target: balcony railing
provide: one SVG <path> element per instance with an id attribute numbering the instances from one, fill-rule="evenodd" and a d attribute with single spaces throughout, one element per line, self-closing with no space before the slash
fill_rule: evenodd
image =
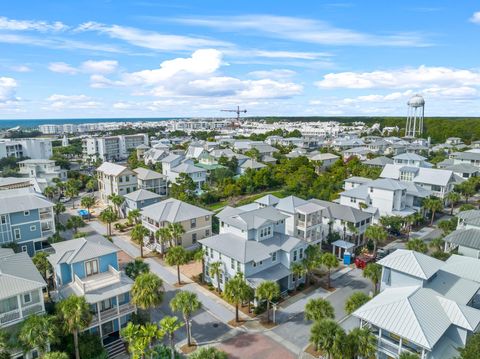
<path id="1" fill-rule="evenodd" d="M 44 311 L 43 310 L 43 306 L 39 303 L 26 307 L 22 308 L 22 313 L 24 317 Z"/>
<path id="2" fill-rule="evenodd" d="M 378 348 L 387 353 L 397 356 L 399 352 L 399 344 L 396 342 L 387 339 L 382 337 L 383 338 L 379 338 L 378 343 Z M 401 352 L 407 352 L 416 355 L 421 355 L 421 350 L 416 350 L 412 348 L 402 345 Z"/>
<path id="3" fill-rule="evenodd" d="M 0 314 L 0 324 L 4 324 L 15 321 L 19 319 L 20 319 L 20 311 L 21 310 L 17 309 L 6 313 Z"/>

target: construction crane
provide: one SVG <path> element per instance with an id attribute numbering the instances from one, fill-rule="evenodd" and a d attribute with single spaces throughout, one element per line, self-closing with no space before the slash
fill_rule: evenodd
<path id="1" fill-rule="evenodd" d="M 237 122 L 239 122 L 240 118 L 240 114 L 243 113 L 247 113 L 247 110 L 245 109 L 241 110 L 239 105 L 238 107 L 237 105 L 237 109 L 232 110 L 230 109 L 223 109 L 220 111 L 225 112 L 233 112 L 237 114 Z"/>

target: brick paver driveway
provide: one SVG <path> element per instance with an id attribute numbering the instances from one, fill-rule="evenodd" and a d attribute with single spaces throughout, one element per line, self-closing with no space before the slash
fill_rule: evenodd
<path id="1" fill-rule="evenodd" d="M 226 352 L 227 352 L 229 359 L 295 359 L 296 357 L 288 350 L 269 337 L 259 333 L 253 334 L 246 333 L 238 335 L 219 344 L 218 348 Z"/>

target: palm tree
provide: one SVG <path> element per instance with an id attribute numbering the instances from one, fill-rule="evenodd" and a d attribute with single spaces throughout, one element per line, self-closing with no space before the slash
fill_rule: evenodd
<path id="1" fill-rule="evenodd" d="M 75 352 L 75 358 L 80 359 L 78 336 L 80 332 L 87 328 L 91 321 L 90 305 L 86 302 L 85 297 L 80 297 L 72 295 L 58 303 L 57 308 L 60 321 L 64 324 L 65 330 L 73 335 Z"/>
<path id="2" fill-rule="evenodd" d="M 307 270 L 305 267 L 304 263 L 294 262 L 291 266 L 290 270 L 293 275 L 296 279 L 295 282 L 294 289 L 297 290 L 300 279 L 306 274 Z"/>
<path id="3" fill-rule="evenodd" d="M 201 248 L 194 253 L 194 260 L 197 261 L 201 261 L 202 269 L 201 278 L 201 282 L 204 283 L 205 279 L 205 256 L 207 255 L 206 251 L 202 248 Z"/>
<path id="4" fill-rule="evenodd" d="M 128 350 L 133 358 L 144 358 L 144 354 L 148 346 L 147 340 L 143 340 L 141 330 L 141 325 L 129 322 L 127 326 L 121 330 L 121 334 L 123 339 L 128 343 Z"/>
<path id="5" fill-rule="evenodd" d="M 60 203 L 56 203 L 53 208 L 54 209 L 55 217 L 56 217 L 55 219 L 56 223 L 60 223 L 59 220 L 59 215 L 64 212 L 65 212 L 66 209 L 64 204 Z"/>
<path id="6" fill-rule="evenodd" d="M 265 300 L 267 305 L 267 323 L 271 322 L 269 314 L 270 310 L 270 303 L 276 298 L 280 296 L 280 288 L 278 282 L 268 281 L 264 281 L 260 283 L 256 289 L 256 294 L 257 298 L 261 300 Z"/>
<path id="7" fill-rule="evenodd" d="M 48 199 L 53 200 L 54 197 L 57 192 L 55 187 L 51 186 L 46 186 L 43 192 L 43 193 Z"/>
<path id="8" fill-rule="evenodd" d="M 327 270 L 327 285 L 329 289 L 331 286 L 331 270 L 334 268 L 338 267 L 339 263 L 337 257 L 333 254 L 329 252 L 326 252 L 321 255 L 320 260 L 321 265 L 325 267 Z"/>
<path id="9" fill-rule="evenodd" d="M 47 287 L 46 288 L 48 297 L 49 295 L 49 290 L 48 281 L 49 273 L 52 269 L 52 267 L 50 263 L 47 258 L 48 254 L 46 252 L 40 251 L 42 252 L 36 252 L 32 260 L 37 269 L 47 283 Z"/>
<path id="10" fill-rule="evenodd" d="M 140 257 L 143 258 L 144 256 L 144 250 L 143 252 L 144 244 L 144 239 L 149 233 L 148 229 L 146 228 L 141 224 L 136 224 L 132 230 L 131 233 L 131 240 L 136 243 L 139 244 L 140 248 Z"/>
<path id="11" fill-rule="evenodd" d="M 181 224 L 179 223 L 170 223 L 168 227 L 170 231 L 171 234 L 171 238 L 174 240 L 176 245 L 179 245 L 181 241 L 182 237 L 185 232 L 185 230 Z"/>
<path id="12" fill-rule="evenodd" d="M 120 216 L 120 207 L 124 201 L 124 198 L 121 196 L 117 194 L 112 194 L 108 196 L 108 198 L 114 206 L 115 208 L 115 213 L 118 215 L 116 216 Z"/>
<path id="13" fill-rule="evenodd" d="M 72 180 L 74 179 L 67 181 L 65 193 L 68 197 L 70 197 L 72 201 L 72 208 L 75 209 L 75 197 L 78 196 L 79 192 L 78 184 L 77 184 L 76 180 Z"/>
<path id="14" fill-rule="evenodd" d="M 170 248 L 167 253 L 165 259 L 168 265 L 177 267 L 177 271 L 178 285 L 181 285 L 180 268 L 180 266 L 187 263 L 188 259 L 187 251 L 182 247 L 180 246 L 177 246 Z"/>
<path id="15" fill-rule="evenodd" d="M 306 320 L 319 321 L 323 319 L 334 319 L 335 313 L 333 306 L 326 300 L 322 298 L 316 299 L 309 299 L 306 305 L 305 304 L 304 315 Z"/>
<path id="16" fill-rule="evenodd" d="M 132 223 L 138 224 L 140 219 L 141 213 L 139 209 L 133 209 L 129 211 L 127 216 L 129 224 L 134 224 Z"/>
<path id="17" fill-rule="evenodd" d="M 140 326 L 140 335 L 142 340 L 146 345 L 147 348 L 150 353 L 150 357 L 152 358 L 152 351 L 153 343 L 158 339 L 162 338 L 163 334 L 159 329 L 157 325 L 153 323 L 146 323 Z M 147 350 L 144 349 L 143 353 L 147 352 Z"/>
<path id="18" fill-rule="evenodd" d="M 442 210 L 443 208 L 443 203 L 441 199 L 431 196 L 433 197 L 426 198 L 423 202 L 423 207 L 431 213 L 431 219 L 430 226 L 432 226 L 434 221 L 435 215 L 435 213 Z"/>
<path id="19" fill-rule="evenodd" d="M 419 355 L 412 353 L 403 351 L 400 355 L 399 358 L 400 359 L 420 359 Z"/>
<path id="20" fill-rule="evenodd" d="M 19 340 L 28 351 L 35 349 L 37 349 L 41 358 L 48 351 L 49 345 L 58 342 L 59 338 L 57 327 L 53 316 L 43 315 L 31 315 L 22 323 L 20 331 L 18 335 Z"/>
<path id="21" fill-rule="evenodd" d="M 161 249 L 162 255 L 165 251 L 165 243 L 169 243 L 170 244 L 170 248 L 174 246 L 171 245 L 172 241 L 172 237 L 170 229 L 167 227 L 163 227 L 158 229 L 155 233 L 156 239 L 160 242 L 161 246 Z"/>
<path id="22" fill-rule="evenodd" d="M 346 340 L 347 345 L 347 349 L 350 358 L 360 357 L 366 359 L 375 359 L 377 351 L 377 344 L 376 346 L 377 339 L 373 333 L 367 328 L 353 328 L 348 334 Z"/>
<path id="23" fill-rule="evenodd" d="M 347 314 L 351 314 L 352 313 L 363 305 L 370 300 L 370 297 L 366 294 L 362 292 L 358 291 L 356 292 L 355 292 L 346 300 L 345 305 L 345 310 Z"/>
<path id="24" fill-rule="evenodd" d="M 441 238 L 434 238 L 436 239 L 432 239 L 428 245 L 431 248 L 436 252 L 443 252 L 445 243 L 443 239 Z"/>
<path id="25" fill-rule="evenodd" d="M 0 329 L 0 359 L 10 359 L 11 357 L 9 350 L 10 346 L 10 338 L 11 334 L 8 332 L 2 329 Z"/>
<path id="26" fill-rule="evenodd" d="M 374 251 L 374 256 L 376 256 L 378 243 L 381 243 L 387 239 L 387 233 L 385 229 L 382 226 L 378 225 L 370 225 L 366 230 L 364 235 L 373 242 L 374 248 L 373 253 Z"/>
<path id="27" fill-rule="evenodd" d="M 345 334 L 342 328 L 334 320 L 330 319 L 325 319 L 318 321 L 314 322 L 311 328 L 310 333 L 310 342 L 315 346 L 316 352 L 321 350 L 326 353 L 328 358 L 332 358 L 333 353 L 336 351 L 336 347 L 338 343 L 337 337 Z"/>
<path id="28" fill-rule="evenodd" d="M 171 353 L 171 359 L 175 359 L 175 350 L 174 333 L 181 328 L 184 324 L 184 323 L 179 322 L 177 317 L 175 316 L 169 316 L 167 315 L 162 318 L 159 323 L 160 325 L 160 329 L 163 334 L 167 336 L 170 343 Z"/>
<path id="29" fill-rule="evenodd" d="M 191 336 L 192 338 L 191 329 L 191 318 L 193 314 L 200 309 L 201 309 L 202 305 L 195 293 L 187 291 L 179 291 L 175 296 L 170 302 L 170 306 L 173 311 L 182 313 L 184 321 L 186 326 L 187 334 L 187 340 L 188 346 L 191 346 Z"/>
<path id="30" fill-rule="evenodd" d="M 87 208 L 88 214 L 88 220 L 92 219 L 91 218 L 90 208 L 94 206 L 96 201 L 94 197 L 88 196 L 86 196 L 81 199 L 81 206 Z"/>
<path id="31" fill-rule="evenodd" d="M 447 193 L 445 197 L 445 199 L 449 202 L 451 206 L 451 211 L 450 213 L 453 217 L 453 213 L 455 204 L 459 202 L 461 198 L 460 194 L 456 192 L 452 191 L 448 193 Z"/>
<path id="32" fill-rule="evenodd" d="M 107 223 L 107 236 L 111 236 L 112 233 L 111 228 L 111 224 L 117 220 L 117 216 L 113 209 L 109 206 L 104 210 L 100 213 L 99 218 L 101 221 Z"/>
<path id="33" fill-rule="evenodd" d="M 75 235 L 77 232 L 79 227 L 83 227 L 85 224 L 81 217 L 79 216 L 72 216 L 67 220 L 66 227 L 69 229 L 73 229 Z"/>
<path id="34" fill-rule="evenodd" d="M 217 290 L 219 294 L 221 291 L 220 282 L 223 272 L 222 265 L 223 267 L 223 262 L 219 261 L 215 262 L 210 263 L 209 268 L 209 276 L 212 278 L 216 277 L 217 281 Z"/>
<path id="35" fill-rule="evenodd" d="M 320 263 L 321 251 L 319 246 L 310 245 L 306 248 L 305 253 L 305 257 L 303 261 L 303 265 L 305 266 L 306 270 L 306 283 L 308 284 L 310 281 L 311 272 L 315 269 L 319 267 Z"/>
<path id="36" fill-rule="evenodd" d="M 421 253 L 426 253 L 428 250 L 427 244 L 421 239 L 419 238 L 412 238 L 414 239 L 410 239 L 406 244 L 406 247 L 408 250 L 412 250 Z"/>
<path id="37" fill-rule="evenodd" d="M 374 289 L 374 294 L 375 296 L 378 292 L 378 284 L 380 281 L 382 273 L 382 267 L 380 264 L 374 263 L 370 263 L 364 268 L 363 275 L 364 277 L 370 279 L 372 282 Z"/>
<path id="38" fill-rule="evenodd" d="M 42 359 L 69 359 L 69 357 L 67 353 L 61 352 L 48 352 L 50 353 L 45 353 Z"/>
<path id="39" fill-rule="evenodd" d="M 197 350 L 189 356 L 189 359 L 228 359 L 228 355 L 224 352 L 214 347 L 202 347 Z"/>
<path id="40" fill-rule="evenodd" d="M 90 179 L 86 184 L 85 186 L 86 188 L 89 192 L 93 192 L 96 188 L 97 187 L 96 182 L 94 179 Z"/>
<path id="41" fill-rule="evenodd" d="M 127 276 L 134 280 L 141 274 L 150 272 L 150 267 L 148 263 L 144 262 L 141 258 L 136 258 L 133 262 L 129 262 L 125 267 L 125 272 Z"/>
<path id="42" fill-rule="evenodd" d="M 147 273 L 143 273 L 137 276 L 132 287 L 131 293 L 132 295 L 132 302 L 139 308 L 143 310 L 148 310 L 151 308 L 156 307 L 160 305 L 163 299 L 163 280 L 153 273 L 149 272 Z"/>
<path id="43" fill-rule="evenodd" d="M 228 301 L 235 304 L 235 308 L 236 312 L 235 319 L 238 324 L 239 320 L 239 304 L 245 300 L 248 300 L 248 289 L 250 288 L 246 282 L 242 273 L 238 272 L 236 275 L 225 284 L 224 296 L 226 299 Z"/>
<path id="44" fill-rule="evenodd" d="M 405 217 L 405 224 L 407 232 L 407 241 L 410 237 L 410 235 L 412 228 L 413 225 L 416 221 L 415 214 L 411 214 Z"/>

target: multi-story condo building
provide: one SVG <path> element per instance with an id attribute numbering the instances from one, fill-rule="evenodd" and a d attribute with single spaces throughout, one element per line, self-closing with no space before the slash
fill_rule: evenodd
<path id="1" fill-rule="evenodd" d="M 139 145 L 143 144 L 148 146 L 148 135 L 144 134 L 135 134 L 133 135 L 105 136 L 106 137 L 90 137 L 83 139 L 83 156 L 86 158 L 96 159 L 98 158 L 104 161 L 117 161 L 127 158 L 130 150 L 136 149 Z"/>
<path id="2" fill-rule="evenodd" d="M 67 171 L 59 166 L 55 166 L 55 161 L 47 159 L 30 159 L 19 162 L 19 173 L 24 176 L 30 178 L 36 178 L 38 182 L 45 186 L 49 186 L 53 184 L 56 177 L 64 182 L 67 178 Z"/>
<path id="3" fill-rule="evenodd" d="M 196 247 L 198 241 L 212 234 L 212 218 L 213 212 L 204 209 L 173 198 L 165 200 L 143 208 L 141 212 L 142 214 L 142 225 L 150 231 L 150 238 L 145 241 L 146 247 L 152 250 L 156 250 L 162 253 L 168 249 L 168 244 L 159 243 L 155 234 L 158 229 L 167 227 L 171 224 L 178 223 L 183 227 L 184 231 L 181 239 L 177 245 L 181 245 L 186 248 Z"/>
<path id="4" fill-rule="evenodd" d="M 377 358 L 382 359 L 392 358 L 397 359 L 404 352 L 412 353 L 423 359 L 442 359 L 458 357 L 458 348 L 462 348 L 473 333 L 478 332 L 480 323 L 479 297 L 480 283 L 480 260 L 463 256 L 453 255 L 445 262 L 417 252 L 399 249 L 378 262 L 382 267 L 381 292 L 352 314 L 360 320 L 360 326 L 369 328 L 377 338 Z"/>
<path id="5" fill-rule="evenodd" d="M 161 196 L 167 196 L 167 180 L 166 176 L 162 174 L 155 171 L 140 167 L 133 170 L 136 174 L 137 180 L 137 188 L 147 190 L 157 194 Z"/>
<path id="6" fill-rule="evenodd" d="M 367 181 L 361 184 L 350 182 L 350 178 L 345 181 L 345 185 L 346 191 L 340 193 L 339 203 L 343 205 L 361 209 L 375 215 L 375 218 L 386 215 L 406 216 L 418 212 L 421 208 L 423 198 L 430 196 L 432 192 L 412 182 L 407 181 L 403 181 L 387 178 L 381 178 L 376 180 Z"/>
<path id="7" fill-rule="evenodd" d="M 324 233 L 322 217 L 322 211 L 326 208 L 316 203 L 307 201 L 294 196 L 290 196 L 285 198 L 279 199 L 275 207 L 278 210 L 283 214 L 288 216 L 285 221 L 285 233 L 292 236 L 299 238 L 311 244 L 317 244 L 322 241 Z"/>
<path id="8" fill-rule="evenodd" d="M 464 181 L 464 179 L 456 175 L 453 171 L 442 169 L 438 169 L 421 167 L 395 164 L 386 164 L 380 176 L 380 177 L 398 180 L 405 182 L 409 182 L 428 190 L 435 196 L 439 198 L 444 199 L 447 194 L 453 190 L 455 185 Z"/>
<path id="9" fill-rule="evenodd" d="M 12 242 L 18 244 L 21 250 L 33 256 L 35 252 L 43 249 L 44 242 L 55 233 L 55 222 L 53 208 L 54 204 L 46 199 L 41 194 L 34 192 L 29 188 L 16 189 L 0 191 L 0 245 L 8 244 Z"/>
<path id="10" fill-rule="evenodd" d="M 295 278 L 290 270 L 292 264 L 303 260 L 308 243 L 298 238 L 286 234 L 285 220 L 289 217 L 273 207 L 268 206 L 251 210 L 241 207 L 237 208 L 227 207 L 217 215 L 220 222 L 220 234 L 206 238 L 200 241 L 205 251 L 205 271 L 206 279 L 216 285 L 218 279 L 209 277 L 209 267 L 214 262 L 222 262 L 222 273 L 219 279 L 220 285 L 223 289 L 226 282 L 238 272 L 242 272 L 250 286 L 254 288 L 264 281 L 268 280 L 277 282 L 282 292 L 293 289 L 296 284 L 303 282 L 304 278 Z"/>
<path id="11" fill-rule="evenodd" d="M 120 249 L 101 235 L 94 235 L 89 237 L 74 239 L 52 244 L 54 251 L 48 258 L 53 268 L 56 292 L 53 297 L 57 300 L 61 300 L 73 295 L 84 296 L 91 308 L 92 318 L 86 330 L 99 335 L 110 354 L 114 354 L 124 350 L 123 344 L 119 338 L 120 330 L 132 319 L 132 314 L 136 312 L 136 308 L 131 302 L 130 292 L 134 282 L 121 271 L 120 272 L 117 254 Z"/>
<path id="12" fill-rule="evenodd" d="M 108 204 L 108 197 L 113 194 L 116 194 L 121 196 L 136 191 L 138 186 L 137 182 L 136 173 L 124 166 L 108 162 L 104 162 L 97 169 L 97 173 L 98 187 L 100 198 L 103 203 Z"/>
<path id="13" fill-rule="evenodd" d="M 28 316 L 36 314 L 41 315 L 45 313 L 43 290 L 47 285 L 30 258 L 26 253 L 15 253 L 12 249 L 6 248 L 0 248 L 0 330 L 1 330 L 13 335 L 17 334 L 21 324 Z M 31 359 L 38 358 L 39 352 L 35 349 L 25 352 L 20 346 L 17 348 L 8 348 L 9 358 L 16 359 Z"/>
<path id="14" fill-rule="evenodd" d="M 24 139 L 8 140 L 4 139 L 0 140 L 0 158 L 13 156 L 17 158 L 28 157 L 32 159 L 48 159 L 53 155 L 51 140 L 49 139 L 33 138 L 35 139 Z"/>

